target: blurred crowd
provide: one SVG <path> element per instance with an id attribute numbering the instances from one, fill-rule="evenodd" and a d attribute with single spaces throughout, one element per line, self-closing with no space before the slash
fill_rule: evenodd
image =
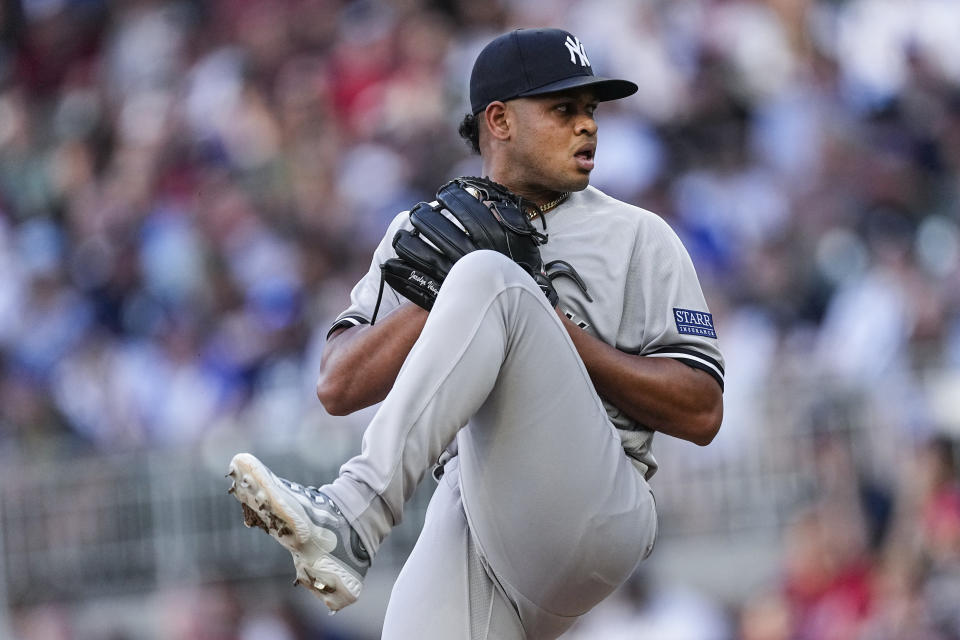
<path id="1" fill-rule="evenodd" d="M 948 2 L 632 2 L 405 0 L 162 1 L 24 0 L 3 5 L 0 57 L 0 393 L 4 436 L 21 440 L 59 430 L 106 449 L 191 442 L 222 421 L 290 423 L 310 407 L 316 359 L 330 319 L 347 304 L 346 293 L 368 265 L 370 251 L 393 214 L 430 195 L 447 177 L 478 171 L 479 161 L 456 135 L 472 59 L 489 37 L 515 25 L 573 24 L 600 72 L 634 79 L 642 86 L 635 98 L 603 105 L 595 185 L 663 215 L 685 240 L 699 269 L 731 363 L 733 392 L 789 368 L 790 363 L 861 385 L 923 366 L 960 366 L 958 193 L 960 189 L 960 9 Z M 293 380 L 305 391 L 298 404 L 281 395 Z M 907 417 L 920 430 L 928 418 L 919 409 Z"/>
<path id="2" fill-rule="evenodd" d="M 728 366 L 725 424 L 714 450 L 730 453 L 765 426 L 754 399 L 773 381 L 805 380 L 866 394 L 898 428 L 897 457 L 876 501 L 865 500 L 864 483 L 851 479 L 856 497 L 829 497 L 800 514 L 786 536 L 785 584 L 750 602 L 734 632 L 745 638 L 958 638 L 960 495 L 948 437 L 960 423 L 960 6 L 947 0 L 490 0 L 4 0 L 0 13 L 0 449 L 46 456 L 49 441 L 106 451 L 191 444 L 222 428 L 278 438 L 296 431 L 320 409 L 312 394 L 324 338 L 392 215 L 431 195 L 446 178 L 479 172 L 480 162 L 457 136 L 473 57 L 490 38 L 513 27 L 547 25 L 568 28 L 583 40 L 597 73 L 634 79 L 641 87 L 636 97 L 602 105 L 595 186 L 665 217 L 690 250 L 716 320 Z M 873 539 L 844 518 L 890 510 Z"/>

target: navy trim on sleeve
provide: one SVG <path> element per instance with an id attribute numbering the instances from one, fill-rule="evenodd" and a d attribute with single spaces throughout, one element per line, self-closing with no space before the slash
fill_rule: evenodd
<path id="1" fill-rule="evenodd" d="M 717 360 L 696 350 L 684 347 L 680 347 L 670 346 L 661 348 L 656 351 L 646 355 L 650 357 L 668 357 L 679 361 L 693 368 L 700 369 L 710 374 L 718 383 L 723 391 L 724 387 L 724 377 L 725 373 L 724 368 Z"/>
<path id="2" fill-rule="evenodd" d="M 339 328 L 348 328 L 365 324 L 369 324 L 369 320 L 361 316 L 353 315 L 348 315 L 336 320 L 328 331 L 325 339 L 329 339 L 332 333 Z"/>
<path id="3" fill-rule="evenodd" d="M 688 357 L 668 356 L 690 367 L 704 371 L 712 376 L 719 385 L 722 392 L 724 389 L 724 381 L 722 377 L 718 375 L 715 369 L 702 363 Z"/>
<path id="4" fill-rule="evenodd" d="M 677 353 L 702 359 L 714 367 L 721 375 L 725 375 L 724 367 L 715 359 L 697 350 L 685 347 L 673 346 L 659 348 L 650 354 L 663 355 Z"/>

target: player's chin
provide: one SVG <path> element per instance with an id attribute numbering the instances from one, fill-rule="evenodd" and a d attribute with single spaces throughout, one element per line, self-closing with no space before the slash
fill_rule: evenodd
<path id="1" fill-rule="evenodd" d="M 544 176 L 543 185 L 548 186 L 551 190 L 559 192 L 574 192 L 583 190 L 589 185 L 590 171 L 574 166 L 561 166 L 551 173 Z"/>
<path id="2" fill-rule="evenodd" d="M 563 190 L 572 192 L 584 190 L 589 184 L 590 174 L 590 170 L 578 170 L 575 174 L 571 175 L 567 185 Z"/>

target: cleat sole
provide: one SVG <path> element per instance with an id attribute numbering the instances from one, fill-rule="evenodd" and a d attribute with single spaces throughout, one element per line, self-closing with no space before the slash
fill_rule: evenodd
<path id="1" fill-rule="evenodd" d="M 235 456 L 231 462 L 229 476 L 240 480 L 234 483 L 232 495 L 242 504 L 245 526 L 262 528 L 292 554 L 297 576 L 295 582 L 313 591 L 333 613 L 356 601 L 362 588 L 362 580 L 329 555 L 336 547 L 336 536 L 333 532 L 307 522 L 301 506 L 287 496 L 270 471 L 252 455 L 242 453 Z"/>

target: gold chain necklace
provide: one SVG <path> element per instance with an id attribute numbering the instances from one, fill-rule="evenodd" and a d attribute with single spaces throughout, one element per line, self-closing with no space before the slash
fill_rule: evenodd
<path id="1" fill-rule="evenodd" d="M 558 206 L 568 198 L 570 194 L 569 192 L 564 192 L 556 199 L 543 205 L 538 206 L 536 211 L 530 211 L 528 214 L 530 220 L 535 219 L 538 215 L 542 215 Z"/>

